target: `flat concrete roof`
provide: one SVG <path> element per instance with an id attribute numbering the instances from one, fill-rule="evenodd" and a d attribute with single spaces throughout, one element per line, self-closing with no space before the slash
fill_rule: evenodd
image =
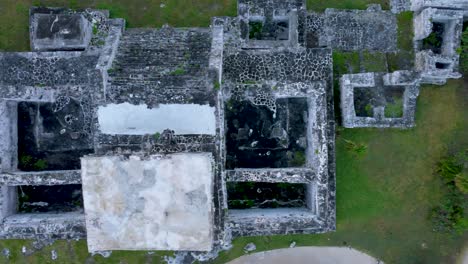
<path id="1" fill-rule="evenodd" d="M 98 121 L 101 132 L 105 134 L 113 134 L 136 135 L 153 134 L 157 132 L 161 133 L 166 129 L 174 130 L 175 134 L 199 134 L 216 135 L 216 122 L 215 107 L 207 105 L 191 104 L 162 104 L 155 108 L 150 109 L 146 104 L 134 105 L 127 103 L 120 104 L 110 104 L 98 107 Z"/>
<path id="2" fill-rule="evenodd" d="M 127 158 L 120 156 L 86 157 L 82 158 L 82 178 L 88 248 L 90 252 L 109 250 L 175 250 L 208 251 L 212 250 L 213 234 L 213 213 L 212 196 L 213 166 L 211 153 L 182 153 L 162 156 L 153 156 L 147 157 L 131 156 Z"/>

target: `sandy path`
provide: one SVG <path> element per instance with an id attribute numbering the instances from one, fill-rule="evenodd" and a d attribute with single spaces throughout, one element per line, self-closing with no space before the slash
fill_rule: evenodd
<path id="1" fill-rule="evenodd" d="M 366 254 L 351 248 L 345 247 L 298 247 L 294 248 L 288 248 L 268 251 L 245 255 L 230 262 L 227 264 L 306 264 L 382 264 L 384 263 Z"/>

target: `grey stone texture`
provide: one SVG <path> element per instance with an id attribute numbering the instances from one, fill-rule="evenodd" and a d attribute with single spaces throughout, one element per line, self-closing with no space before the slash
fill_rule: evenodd
<path id="1" fill-rule="evenodd" d="M 75 184 L 81 184 L 81 170 L 69 170 L 67 171 L 52 171 L 30 172 L 23 172 L 19 171 L 11 172 L 10 173 L 6 172 L 0 173 L 0 185 L 12 186 L 33 185 L 52 185 Z"/>
<path id="2" fill-rule="evenodd" d="M 318 43 L 319 46 L 327 46 L 337 50 L 350 51 L 364 50 L 386 52 L 392 52 L 397 50 L 397 28 L 396 17 L 389 11 L 380 10 L 380 7 L 371 6 L 366 10 L 348 10 L 326 9 L 324 15 L 322 29 L 319 29 L 315 23 L 306 23 L 311 27 L 310 34 L 315 34 L 319 30 Z M 315 20 L 316 15 L 314 15 L 307 20 Z"/>
<path id="3" fill-rule="evenodd" d="M 40 146 L 46 150 L 62 150 L 93 147 L 92 129 L 95 103 L 104 99 L 103 83 L 106 81 L 100 69 L 105 69 L 115 54 L 115 49 L 119 34 L 123 31 L 124 23 L 123 19 L 108 19 L 109 14 L 105 11 L 87 10 L 77 12 L 62 8 L 40 8 L 30 9 L 30 21 L 31 45 L 33 50 L 47 50 L 43 52 L 0 53 L 0 62 L 4 70 L 0 72 L 0 139 L 0 197 L 0 238 L 30 239 L 65 238 L 82 238 L 86 235 L 83 212 L 59 213 L 17 213 L 18 201 L 17 186 L 33 185 L 37 186 L 75 184 L 81 184 L 80 170 L 69 171 L 55 170 L 57 171 L 23 172 L 18 170 L 18 103 L 27 102 L 42 104 L 47 103 L 51 104 L 55 117 L 60 119 L 62 128 L 57 131 L 43 131 L 41 118 L 35 125 Z M 86 141 L 72 141 L 83 137 L 78 135 L 85 135 Z"/>
<path id="4" fill-rule="evenodd" d="M 417 71 L 421 72 L 422 82 L 441 85 L 446 83 L 446 80 L 450 78 L 460 78 L 461 74 L 458 71 L 458 67 L 460 55 L 457 50 L 460 46 L 461 40 L 460 40 L 463 27 L 464 13 L 462 10 L 427 8 L 414 17 L 414 39 L 416 50 L 415 67 Z M 443 25 L 442 41 L 439 54 L 435 52 L 431 49 L 424 49 L 423 42 L 425 38 L 429 37 L 434 28 L 434 23 L 438 23 Z"/>
<path id="5" fill-rule="evenodd" d="M 414 119 L 416 107 L 416 100 L 419 93 L 419 89 L 420 79 L 417 73 L 408 71 L 399 71 L 391 73 L 371 73 L 349 74 L 343 75 L 340 80 L 341 105 L 343 126 L 348 128 L 359 127 L 388 127 L 409 128 L 415 125 Z M 404 90 L 402 97 L 402 117 L 385 117 L 385 108 L 389 106 L 390 102 L 385 97 L 385 91 L 395 88 L 400 88 Z M 358 116 L 356 113 L 356 89 L 367 89 L 371 95 L 369 103 L 373 113 L 368 116 Z"/>
<path id="6" fill-rule="evenodd" d="M 30 29 L 31 43 L 31 49 L 35 51 L 47 51 L 70 50 L 85 50 L 91 41 L 92 31 L 92 24 L 81 14 L 55 14 L 51 13 L 47 14 L 41 13 L 35 13 L 31 15 L 31 25 Z"/>
<path id="7" fill-rule="evenodd" d="M 335 199 L 334 116 L 331 48 L 346 50 L 366 49 L 393 52 L 393 42 L 383 38 L 384 33 L 394 37 L 394 18 L 374 6 L 365 11 L 350 12 L 330 10 L 325 14 L 308 13 L 302 0 L 263 0 L 249 1 L 239 0 L 238 16 L 213 18 L 211 28 L 196 28 L 126 29 L 123 19 L 110 19 L 108 11 L 94 10 L 73 11 L 61 8 L 31 8 L 31 45 L 36 52 L 18 53 L 0 53 L 0 61 L 6 70 L 0 73 L 0 132 L 7 137 L 0 137 L 1 168 L 0 173 L 0 238 L 82 238 L 86 236 L 85 217 L 84 212 L 18 214 L 16 186 L 81 184 L 80 170 L 67 171 L 21 172 L 17 166 L 17 105 L 22 102 L 51 103 L 57 116 L 69 114 L 71 104 L 81 109 L 71 114 L 78 119 L 76 132 L 85 134 L 88 140 L 81 145 L 95 149 L 92 157 L 127 156 L 136 155 L 144 159 L 151 155 L 189 155 L 202 152 L 210 152 L 214 158 L 212 185 L 213 196 L 206 201 L 213 206 L 210 217 L 212 228 L 209 235 L 214 249 L 204 255 L 191 253 L 189 258 L 205 260 L 216 255 L 218 251 L 229 247 L 231 236 L 247 235 L 327 232 L 335 229 Z M 224 112 L 227 100 L 233 98 L 250 101 L 257 106 L 265 106 L 276 112 L 276 100 L 287 98 L 304 98 L 306 102 L 304 147 L 306 159 L 303 167 L 252 170 L 247 168 L 225 170 L 226 142 Z M 215 108 L 216 134 L 178 134 L 170 127 L 160 133 L 138 135 L 106 134 L 101 131 L 98 120 L 98 107 L 120 103 L 145 104 L 150 108 L 157 108 L 164 104 L 207 104 Z M 230 210 L 227 206 L 226 181 L 301 183 L 307 185 L 306 208 L 269 210 Z M 345 36 L 344 26 L 348 22 L 355 34 L 361 34 L 359 40 Z M 259 36 L 252 36 L 251 22 L 261 22 L 263 26 Z M 65 140 L 58 147 L 67 147 Z"/>

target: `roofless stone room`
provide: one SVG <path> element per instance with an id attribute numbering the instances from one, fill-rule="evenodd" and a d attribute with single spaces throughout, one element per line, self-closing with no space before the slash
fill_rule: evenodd
<path id="1" fill-rule="evenodd" d="M 468 16 L 468 4 L 455 0 L 383 0 L 343 1 L 267 0 L 189 1 L 146 1 L 131 3 L 121 0 L 103 4 L 98 0 L 83 8 L 55 7 L 36 1 L 22 9 L 28 13 L 29 52 L 0 52 L 0 251 L 9 263 L 37 262 L 32 256 L 59 241 L 65 241 L 68 252 L 77 258 L 87 255 L 83 263 L 96 263 L 96 253 L 104 258 L 121 254 L 124 259 L 108 259 L 120 263 L 248 263 L 264 263 L 259 260 L 232 262 L 231 253 L 255 257 L 255 252 L 281 247 L 298 248 L 314 245 L 315 239 L 322 245 L 335 245 L 338 240 L 341 250 L 353 247 L 364 250 L 360 240 L 353 237 L 361 231 L 394 245 L 392 226 L 383 220 L 390 214 L 397 219 L 394 206 L 408 196 L 395 197 L 386 194 L 403 186 L 382 186 L 382 176 L 391 184 L 388 173 L 401 174 L 395 164 L 412 171 L 414 164 L 392 161 L 399 149 L 388 151 L 384 147 L 427 142 L 434 148 L 445 148 L 432 137 L 423 138 L 433 131 L 414 132 L 430 121 L 418 122 L 423 115 L 420 105 L 427 110 L 433 103 L 421 98 L 425 88 L 432 91 L 431 98 L 441 97 L 426 84 L 443 85 L 461 77 L 464 67 L 464 30 Z M 21 247 L 21 251 L 2 247 L 2 241 L 33 241 L 33 247 Z M 58 263 L 78 263 L 82 260 L 68 259 L 52 248 L 50 258 Z M 434 157 L 424 149 L 410 155 L 418 167 L 429 167 L 415 159 Z M 162 22 L 168 20 L 194 21 L 194 25 L 175 27 Z M 434 247 L 434 240 L 416 241 L 425 249 Z M 140 259 L 124 258 L 136 251 L 146 255 Z M 80 243 L 82 254 L 74 253 L 74 242 Z M 231 15 L 221 12 L 232 1 Z M 354 222 L 357 218 L 373 220 L 361 225 Z M 375 240 L 363 235 L 362 240 L 374 245 Z M 340 233 L 340 228 L 354 232 L 353 236 Z M 393 142 L 401 129 L 404 139 Z M 388 165 L 377 155 L 388 155 Z M 431 115 L 445 111 L 435 107 Z M 417 187 L 424 188 L 432 184 L 427 181 Z M 442 130 L 445 123 L 439 121 L 437 129 Z M 82 7 L 83 2 L 69 4 Z M 315 264 L 315 258 L 304 257 Z M 0 51 L 3 44 L 0 31 Z"/>

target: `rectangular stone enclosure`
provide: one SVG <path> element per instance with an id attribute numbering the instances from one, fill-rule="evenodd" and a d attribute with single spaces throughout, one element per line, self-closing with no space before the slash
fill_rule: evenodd
<path id="1" fill-rule="evenodd" d="M 181 250 L 208 251 L 212 249 L 213 229 L 212 180 L 213 182 L 212 153 L 187 153 L 147 157 L 131 156 L 127 159 L 119 156 L 94 157 L 90 156 L 82 158 L 82 173 L 84 204 L 85 205 L 88 248 L 90 252 L 105 250 Z"/>

